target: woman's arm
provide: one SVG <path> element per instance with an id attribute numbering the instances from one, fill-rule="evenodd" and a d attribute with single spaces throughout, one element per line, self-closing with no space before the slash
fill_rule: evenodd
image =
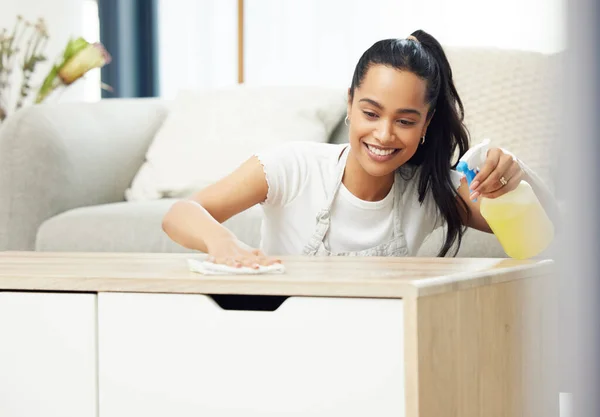
<path id="1" fill-rule="evenodd" d="M 164 217 L 162 225 L 163 229 L 172 240 L 185 247 L 210 254 L 215 262 L 236 266 L 255 266 L 255 264 L 269 264 L 277 261 L 273 259 L 266 259 L 260 251 L 249 248 L 237 239 L 234 234 L 221 224 L 235 215 L 257 204 L 264 202 L 267 196 L 268 186 L 262 166 L 256 157 L 252 157 L 232 173 L 219 181 L 203 189 L 190 198 L 176 202 Z"/>
<path id="2" fill-rule="evenodd" d="M 489 233 L 493 233 L 487 222 L 480 212 L 480 200 L 474 201 L 470 199 L 470 191 L 466 180 L 463 176 L 461 180 L 461 184 L 458 190 L 459 197 L 457 197 L 457 202 L 463 219 L 463 223 L 465 226 Z M 468 216 L 463 204 L 460 200 L 460 196 L 470 210 L 470 216 Z"/>

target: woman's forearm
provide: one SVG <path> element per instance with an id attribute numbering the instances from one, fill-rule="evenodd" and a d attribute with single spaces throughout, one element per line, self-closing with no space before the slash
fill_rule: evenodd
<path id="1" fill-rule="evenodd" d="M 173 241 L 187 248 L 207 253 L 211 242 L 226 238 L 236 239 L 233 233 L 226 228 L 213 218 L 209 212 L 197 202 L 189 200 L 182 200 L 175 203 L 163 219 L 162 228 Z"/>

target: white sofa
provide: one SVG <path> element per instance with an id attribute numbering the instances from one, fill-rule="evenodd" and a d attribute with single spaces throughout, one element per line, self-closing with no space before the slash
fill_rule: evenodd
<path id="1" fill-rule="evenodd" d="M 158 252 L 172 252 L 185 250 L 169 240 L 161 228 L 161 218 L 173 201 L 168 199 L 138 202 L 125 201 L 124 194 L 142 163 L 155 133 L 168 114 L 170 103 L 157 99 L 111 99 L 89 104 L 76 103 L 48 104 L 28 107 L 9 118 L 0 128 L 0 250 Z M 498 145 L 508 148 L 523 159 L 553 186 L 553 150 L 558 130 L 555 103 L 557 81 L 560 74 L 560 55 L 550 56 L 536 53 L 487 49 L 447 49 L 453 67 L 455 80 L 465 106 L 467 125 L 475 143 L 488 136 Z M 458 256 L 479 257 L 503 257 L 504 253 L 494 237 L 469 230 Z M 258 245 L 261 211 L 256 207 L 225 224 L 249 245 Z M 420 252 L 421 256 L 436 256 L 443 237 L 442 229 L 428 239 Z M 345 127 L 341 121 L 329 141 L 336 142 L 347 141 Z"/>

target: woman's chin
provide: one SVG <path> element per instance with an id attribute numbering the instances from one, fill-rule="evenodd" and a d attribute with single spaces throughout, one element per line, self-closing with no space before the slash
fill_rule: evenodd
<path id="1" fill-rule="evenodd" d="M 362 152 L 359 159 L 360 163 L 363 168 L 369 175 L 377 177 L 383 177 L 395 172 L 402 164 L 402 159 L 400 154 L 396 155 L 392 158 L 381 159 L 374 158 L 366 152 Z"/>
<path id="2" fill-rule="evenodd" d="M 372 176 L 377 177 L 383 177 L 395 172 L 400 165 L 392 160 L 385 163 L 380 163 L 374 162 L 370 159 L 362 157 L 360 163 L 365 172 Z"/>

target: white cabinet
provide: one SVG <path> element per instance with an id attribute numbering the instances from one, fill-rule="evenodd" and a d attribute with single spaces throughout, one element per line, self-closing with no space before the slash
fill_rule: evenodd
<path id="1" fill-rule="evenodd" d="M 0 417 L 88 417 L 97 416 L 96 327 L 96 294 L 4 292 L 0 292 Z"/>
<path id="2" fill-rule="evenodd" d="M 262 417 L 287 415 L 328 417 L 405 416 L 404 377 L 403 303 L 401 299 L 379 299 L 290 297 L 275 311 L 224 310 L 209 296 L 197 295 L 100 293 L 98 297 L 99 361 L 99 402 L 101 417 L 160 416 Z"/>

